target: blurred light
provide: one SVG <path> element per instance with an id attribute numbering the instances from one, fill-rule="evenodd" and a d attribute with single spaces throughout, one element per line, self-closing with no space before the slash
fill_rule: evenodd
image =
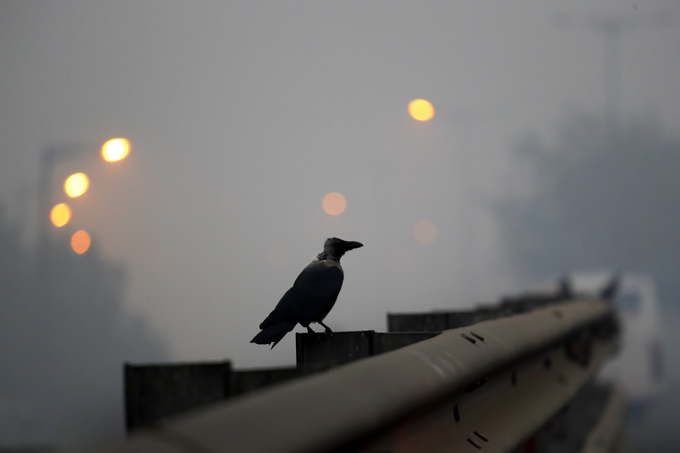
<path id="1" fill-rule="evenodd" d="M 438 235 L 438 231 L 436 225 L 432 221 L 428 220 L 421 220 L 415 225 L 414 230 L 414 234 L 418 242 L 425 244 L 430 244 L 436 240 Z"/>
<path id="2" fill-rule="evenodd" d="M 408 111 L 411 116 L 415 119 L 419 121 L 428 121 L 433 118 L 434 114 L 435 114 L 433 105 L 428 101 L 424 99 L 416 99 L 409 102 L 408 107 Z"/>
<path id="3" fill-rule="evenodd" d="M 61 227 L 65 225 L 70 221 L 71 217 L 71 210 L 68 204 L 64 203 L 59 203 L 52 208 L 50 214 L 50 218 L 53 225 L 57 227 Z"/>
<path id="4" fill-rule="evenodd" d="M 89 249 L 91 244 L 91 240 L 90 236 L 85 230 L 80 230 L 72 235 L 71 240 L 71 246 L 74 252 L 78 254 L 83 254 Z"/>
<path id="5" fill-rule="evenodd" d="M 271 266 L 279 268 L 284 266 L 287 262 L 288 256 L 288 250 L 283 244 L 279 243 L 275 243 L 269 247 L 266 251 L 266 255 L 265 259 Z"/>
<path id="6" fill-rule="evenodd" d="M 330 215 L 337 215 L 341 214 L 345 211 L 346 207 L 346 200 L 344 196 L 340 193 L 336 192 L 332 192 L 325 195 L 322 202 L 322 207 L 325 212 Z"/>
<path id="7" fill-rule="evenodd" d="M 64 184 L 64 190 L 67 195 L 72 198 L 77 197 L 83 194 L 88 190 L 89 184 L 89 180 L 86 174 L 82 173 L 75 173 L 67 178 Z"/>
<path id="8" fill-rule="evenodd" d="M 113 138 L 104 143 L 101 149 L 101 154 L 103 159 L 108 162 L 116 162 L 124 159 L 129 154 L 130 148 L 130 144 L 128 140 L 124 138 Z"/>

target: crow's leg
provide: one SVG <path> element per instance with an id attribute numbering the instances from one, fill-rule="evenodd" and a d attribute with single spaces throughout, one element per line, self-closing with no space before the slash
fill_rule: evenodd
<path id="1" fill-rule="evenodd" d="M 307 328 L 308 333 L 311 333 L 309 334 L 317 333 L 309 326 L 305 327 Z"/>
<path id="2" fill-rule="evenodd" d="M 333 333 L 333 331 L 326 325 L 321 321 L 318 321 L 318 323 L 324 327 L 326 333 Z"/>

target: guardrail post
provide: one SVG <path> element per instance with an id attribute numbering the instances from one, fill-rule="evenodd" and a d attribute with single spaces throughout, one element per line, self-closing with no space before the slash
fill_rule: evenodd
<path id="1" fill-rule="evenodd" d="M 502 299 L 499 305 L 482 305 L 470 310 L 448 310 L 414 313 L 388 313 L 388 332 L 440 332 L 446 330 L 468 326 L 481 322 L 500 318 L 529 311 L 533 309 L 568 301 L 569 300 L 558 297 L 532 297 L 527 295 L 519 297 L 507 297 Z"/>
<path id="2" fill-rule="evenodd" d="M 308 372 L 302 372 L 294 367 L 284 367 L 263 369 L 233 370 L 229 361 L 224 362 L 140 365 L 124 364 L 126 428 L 129 432 L 145 427 L 152 427 L 166 419 L 207 405 L 300 377 Z"/>
<path id="3" fill-rule="evenodd" d="M 279 367 L 277 368 L 270 368 L 243 370 L 232 370 L 231 379 L 230 396 L 241 395 L 290 380 L 295 379 L 305 374 L 295 367 Z"/>
<path id="4" fill-rule="evenodd" d="M 370 331 L 319 333 L 312 334 L 306 333 L 296 333 L 297 368 L 303 370 L 317 370 L 330 368 L 361 359 L 384 353 L 428 339 L 439 334 L 441 332 L 409 332 L 389 333 Z"/>
<path id="5" fill-rule="evenodd" d="M 231 363 L 227 361 L 214 363 L 173 364 L 159 365 L 137 365 L 125 364 L 125 377 L 126 427 L 128 431 L 143 427 L 151 426 L 164 419 L 213 402 L 225 399 L 229 396 L 230 390 Z"/>

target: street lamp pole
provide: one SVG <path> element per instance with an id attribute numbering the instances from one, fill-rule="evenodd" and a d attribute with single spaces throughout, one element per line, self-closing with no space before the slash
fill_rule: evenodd
<path id="1" fill-rule="evenodd" d="M 41 296 L 46 297 L 50 295 L 50 285 L 48 268 L 51 260 L 51 246 L 49 232 L 48 216 L 53 202 L 52 191 L 54 169 L 60 159 L 84 153 L 84 145 L 74 144 L 65 144 L 60 146 L 48 145 L 41 154 L 38 173 L 37 216 L 35 223 L 37 227 L 36 242 L 37 248 L 34 259 L 38 287 L 42 289 Z"/>
<path id="2" fill-rule="evenodd" d="M 559 14 L 556 18 L 559 26 L 589 30 L 600 33 L 604 38 L 603 75 L 604 109 L 608 138 L 612 147 L 614 139 L 617 135 L 621 116 L 620 108 L 621 104 L 622 69 L 621 64 L 621 43 L 624 33 L 651 26 L 658 27 L 669 25 L 668 17 L 663 15 L 650 18 L 646 22 L 639 17 L 635 21 L 625 18 L 618 18 L 606 16 L 591 16 L 570 18 Z"/>
<path id="3" fill-rule="evenodd" d="M 37 195 L 37 215 L 35 222 L 34 256 L 32 262 L 34 283 L 29 290 L 30 307 L 34 331 L 29 334 L 33 338 L 35 349 L 30 359 L 38 371 L 25 378 L 32 381 L 32 387 L 43 389 L 42 397 L 33 401 L 39 413 L 48 413 L 59 397 L 55 387 L 52 370 L 58 369 L 59 352 L 58 337 L 55 333 L 62 327 L 54 324 L 60 318 L 56 315 L 61 308 L 59 291 L 60 287 L 55 277 L 55 262 L 58 255 L 55 251 L 55 246 L 51 233 L 50 212 L 55 198 L 54 189 L 54 180 L 57 167 L 62 161 L 96 151 L 98 147 L 85 144 L 68 143 L 59 146 L 51 145 L 45 147 L 40 156 L 38 172 Z M 102 158 L 109 163 L 124 159 L 129 151 L 129 143 L 124 139 L 112 139 L 123 141 L 125 154 L 120 157 L 107 159 L 102 150 Z M 62 226 L 69 222 L 67 220 L 62 224 L 53 221 L 54 226 Z M 84 253 L 86 249 L 80 251 L 74 250 L 78 253 Z M 72 197 L 80 195 L 67 194 Z"/>

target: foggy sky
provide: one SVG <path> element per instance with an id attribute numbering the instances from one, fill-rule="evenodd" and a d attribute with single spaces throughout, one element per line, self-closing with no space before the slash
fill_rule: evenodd
<path id="1" fill-rule="evenodd" d="M 26 226 L 26 242 L 35 228 L 38 159 L 46 145 L 75 142 L 96 145 L 111 137 L 126 136 L 133 145 L 127 161 L 106 167 L 94 157 L 64 160 L 55 172 L 54 201 L 63 199 L 56 183 L 72 171 L 89 170 L 93 188 L 74 203 L 73 227 L 90 230 L 97 251 L 124 264 L 129 278 L 125 296 L 130 310 L 144 314 L 178 360 L 232 359 L 238 368 L 294 362 L 292 334 L 273 351 L 248 343 L 262 320 L 330 235 L 366 244 L 343 258 L 346 285 L 326 323 L 336 330 L 385 329 L 385 312 L 467 306 L 522 287 L 506 254 L 492 206 L 499 197 L 534 190 L 512 158 L 510 143 L 528 130 L 547 134 L 569 112 L 603 113 L 603 34 L 586 26 L 588 18 L 613 17 L 640 23 L 621 36 L 621 115 L 654 114 L 669 131 L 679 123 L 680 21 L 661 26 L 654 19 L 660 12 L 674 18 L 680 11 L 675 1 L 535 3 L 526 1 L 444 2 L 175 2 L 0 1 L 0 202 Z M 428 98 L 436 108 L 435 119 L 417 124 L 405 111 L 409 99 Z M 345 213 L 334 218 L 321 211 L 321 198 L 330 191 L 343 192 L 349 204 Z M 412 228 L 425 218 L 437 225 L 438 239 L 427 246 L 416 241 Z M 571 26 L 557 26 L 557 13 L 574 19 Z"/>

